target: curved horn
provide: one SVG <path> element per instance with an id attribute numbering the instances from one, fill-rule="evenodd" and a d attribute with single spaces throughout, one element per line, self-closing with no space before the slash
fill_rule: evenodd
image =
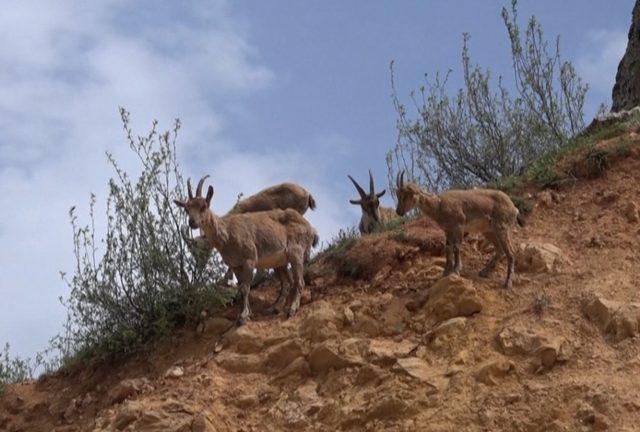
<path id="1" fill-rule="evenodd" d="M 205 175 L 205 176 L 201 178 L 197 186 L 196 191 L 196 197 L 201 197 L 202 195 L 202 187 L 204 183 L 205 179 L 206 179 L 210 176 L 209 175 Z"/>
<path id="2" fill-rule="evenodd" d="M 372 196 L 375 194 L 374 187 L 374 182 L 371 170 L 369 168 L 369 186 L 370 190 L 369 195 Z"/>
<path id="3" fill-rule="evenodd" d="M 348 176 L 348 177 L 354 185 L 360 195 L 361 198 L 366 198 L 367 195 L 360 185 L 349 175 Z"/>
<path id="4" fill-rule="evenodd" d="M 400 187 L 403 187 L 404 185 L 404 178 L 405 170 L 402 170 L 400 174 Z"/>
<path id="5" fill-rule="evenodd" d="M 190 182 L 190 178 L 188 178 L 187 181 L 188 199 L 193 199 L 192 187 Z"/>

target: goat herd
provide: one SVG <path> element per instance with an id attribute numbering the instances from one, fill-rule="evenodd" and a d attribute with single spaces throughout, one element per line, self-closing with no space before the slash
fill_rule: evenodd
<path id="1" fill-rule="evenodd" d="M 216 216 L 209 207 L 215 190 L 209 185 L 205 197 L 201 193 L 206 176 L 199 181 L 194 196 L 190 181 L 187 181 L 188 200 L 175 200 L 175 204 L 184 209 L 188 216 L 190 229 L 200 229 L 200 238 L 210 253 L 214 247 L 236 277 L 243 297 L 243 307 L 237 322 L 240 326 L 250 318 L 249 292 L 255 269 L 273 269 L 281 284 L 279 296 L 270 310 L 274 313 L 280 313 L 284 310 L 291 286 L 295 291 L 286 315 L 291 316 L 299 309 L 301 293 L 304 286 L 303 269 L 319 239 L 316 231 L 303 216 L 308 208 L 315 209 L 315 200 L 307 190 L 297 184 L 285 183 L 273 186 L 240 201 L 224 216 Z M 396 195 L 398 201 L 396 209 L 381 207 L 379 199 L 385 194 L 385 190 L 375 193 L 373 176 L 369 170 L 369 189 L 368 193 L 349 175 L 361 198 L 349 202 L 362 208 L 362 215 L 359 226 L 360 234 L 369 234 L 379 225 L 400 217 L 416 208 L 439 225 L 446 234 L 446 260 L 444 275 L 461 272 L 460 246 L 465 233 L 481 233 L 494 247 L 495 253 L 480 273 L 481 276 L 488 276 L 502 256 L 506 255 L 508 263 L 505 287 L 511 288 L 514 269 L 514 251 L 510 230 L 517 224 L 523 225 L 523 219 L 509 197 L 501 191 L 489 189 L 453 190 L 438 194 L 426 192 L 413 182 L 404 182 L 404 171 L 398 174 Z"/>

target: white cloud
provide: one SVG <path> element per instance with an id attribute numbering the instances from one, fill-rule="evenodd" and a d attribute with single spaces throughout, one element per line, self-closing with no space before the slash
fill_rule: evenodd
<path id="1" fill-rule="evenodd" d="M 618 65 L 625 51 L 627 43 L 627 35 L 626 31 L 618 30 L 596 30 L 588 32 L 587 37 L 588 45 L 585 47 L 583 55 L 579 56 L 576 62 L 576 67 L 582 78 L 590 84 L 592 91 L 597 92 L 599 97 L 605 97 L 609 100 L 614 83 Z"/>
<path id="2" fill-rule="evenodd" d="M 141 5 L 122 1 L 45 3 L 28 1 L 5 2 L 0 19 L 0 161 L 0 313 L 0 343 L 8 339 L 22 356 L 43 348 L 48 338 L 57 331 L 64 318 L 64 309 L 56 303 L 59 296 L 66 296 L 66 288 L 57 275 L 59 270 L 73 270 L 71 235 L 66 211 L 76 204 L 81 215 L 85 214 L 90 191 L 104 199 L 106 179 L 112 174 L 106 163 L 103 151 L 111 150 L 126 168 L 135 163 L 125 146 L 116 107 L 125 105 L 132 113 L 134 129 L 144 134 L 153 116 L 166 129 L 175 117 L 181 117 L 184 126 L 179 141 L 188 154 L 215 154 L 215 164 L 187 160 L 182 164 L 189 173 L 212 168 L 221 205 L 230 206 L 238 190 L 249 194 L 267 185 L 288 179 L 299 181 L 313 191 L 322 209 L 309 217 L 326 237 L 344 220 L 330 182 L 312 173 L 324 165 L 293 148 L 282 157 L 268 153 L 237 152 L 223 135 L 225 126 L 225 99 L 242 100 L 254 91 L 269 86 L 275 75 L 260 62 L 240 23 L 236 21 L 224 1 L 204 2 L 185 10 L 179 18 L 166 11 L 148 11 Z M 342 147 L 341 137 L 329 136 L 326 141 Z"/>

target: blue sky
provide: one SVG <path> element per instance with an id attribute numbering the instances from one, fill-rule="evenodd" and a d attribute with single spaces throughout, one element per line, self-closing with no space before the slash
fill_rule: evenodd
<path id="1" fill-rule="evenodd" d="M 371 167 L 381 188 L 385 181 L 385 154 L 395 141 L 395 115 L 390 101 L 389 62 L 395 60 L 397 85 L 402 97 L 421 84 L 423 74 L 453 69 L 452 90 L 458 83 L 462 32 L 470 32 L 472 59 L 510 78 L 510 58 L 499 10 L 507 1 L 281 1 L 135 2 L 112 0 L 97 2 L 5 1 L 0 19 L 0 283 L 0 342 L 9 341 L 20 356 L 34 354 L 60 328 L 65 312 L 56 299 L 68 292 L 57 271 L 73 269 L 71 234 L 66 211 L 77 204 L 82 216 L 91 191 L 104 201 L 106 181 L 111 174 L 104 157 L 104 150 L 113 151 L 126 168 L 135 164 L 125 147 L 117 110 L 119 104 L 130 109 L 137 132 L 144 133 L 154 117 L 167 129 L 176 116 L 184 123 L 179 144 L 184 170 L 193 177 L 209 172 L 216 187 L 214 209 L 224 213 L 239 192 L 251 193 L 276 182 L 292 179 L 310 188 L 320 206 L 309 218 L 326 240 L 342 226 L 357 224 L 358 210 L 346 202 L 356 194 L 346 176 L 347 172 L 362 180 Z M 592 86 L 587 103 L 587 113 L 592 116 L 600 102 L 608 102 L 619 59 L 624 50 L 633 1 L 538 0 L 520 2 L 520 21 L 534 13 L 540 20 L 549 39 L 560 33 L 564 57 L 573 61 L 581 74 Z"/>

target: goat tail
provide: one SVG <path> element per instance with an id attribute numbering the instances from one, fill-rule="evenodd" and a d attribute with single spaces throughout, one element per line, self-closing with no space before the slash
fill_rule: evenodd
<path id="1" fill-rule="evenodd" d="M 309 193 L 308 203 L 309 207 L 311 210 L 315 210 L 316 208 L 316 202 L 312 195 L 310 194 Z"/>
<path id="2" fill-rule="evenodd" d="M 314 233 L 312 244 L 312 245 L 314 248 L 318 246 L 319 242 L 319 237 L 317 233 Z"/>
<path id="3" fill-rule="evenodd" d="M 524 216 L 519 212 L 518 211 L 517 218 L 517 222 L 520 227 L 525 227 L 526 223 L 526 220 Z"/>

